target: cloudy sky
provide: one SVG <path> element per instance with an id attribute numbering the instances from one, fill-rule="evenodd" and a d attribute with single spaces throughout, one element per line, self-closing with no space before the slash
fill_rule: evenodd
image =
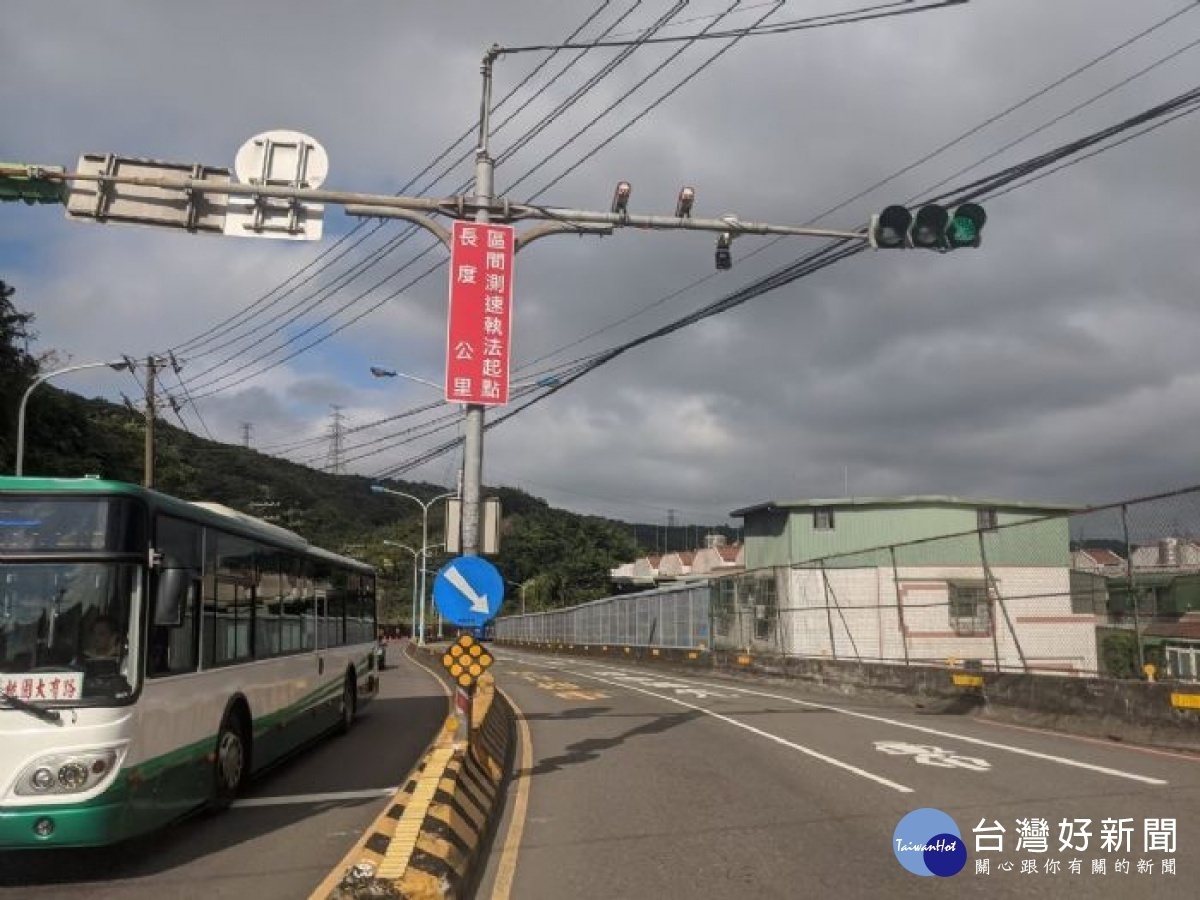
<path id="1" fill-rule="evenodd" d="M 487 432 L 484 483 L 518 486 L 560 507 L 643 522 L 723 522 L 729 510 L 768 499 L 932 493 L 1099 504 L 1200 482 L 1200 319 L 1193 311 L 1200 274 L 1195 169 L 1200 117 L 1188 117 L 989 202 L 983 248 L 943 255 L 914 251 L 864 253 L 623 355 Z M 976 0 L 944 10 L 783 34 L 649 46 L 507 53 L 496 62 L 492 145 L 498 190 L 513 201 L 606 210 L 617 180 L 632 182 L 631 211 L 670 215 L 680 186 L 695 186 L 697 216 L 855 228 L 880 208 L 969 181 L 1126 118 L 1195 86 L 1200 63 L 1200 8 L 1183 0 Z M 483 51 L 576 41 L 635 40 L 668 19 L 658 37 L 783 22 L 870 5 L 849 0 L 400 2 L 46 2 L 7 3 L 0 45 L 1 160 L 73 166 L 84 152 L 230 167 L 245 140 L 274 127 L 311 134 L 329 153 L 329 189 L 444 197 L 469 183 Z M 188 428 L 204 436 L 253 446 L 319 467 L 329 465 L 334 406 L 342 418 L 342 464 L 367 476 L 395 470 L 462 433 L 458 407 L 440 404 L 440 392 L 409 380 L 372 378 L 370 364 L 439 382 L 445 365 L 446 253 L 423 234 L 401 241 L 402 224 L 361 223 L 329 207 L 321 243 L 251 240 L 66 221 L 59 207 L 0 206 L 0 276 L 18 288 L 18 307 L 36 314 L 37 344 L 58 366 L 175 349 L 184 369 L 164 380 Z M 715 272 L 711 234 L 625 230 L 607 238 L 559 236 L 533 243 L 517 260 L 513 378 L 530 378 L 638 337 L 731 293 L 820 246 L 814 238 L 739 237 L 731 271 Z M 129 375 L 102 370 L 61 376 L 59 387 L 114 398 L 139 390 Z M 456 448 L 399 476 L 453 486 L 462 455 Z M 1146 30 L 1147 34 L 985 127 L 980 125 Z M 969 136 L 920 165 L 910 165 L 969 131 Z"/>

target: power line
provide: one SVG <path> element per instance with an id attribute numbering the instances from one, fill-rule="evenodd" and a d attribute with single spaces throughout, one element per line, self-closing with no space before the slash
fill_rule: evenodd
<path id="1" fill-rule="evenodd" d="M 693 36 L 685 42 L 683 46 L 668 56 L 649 72 L 570 137 L 551 152 L 543 156 L 535 166 L 528 170 L 506 188 L 505 193 L 509 193 L 552 160 L 634 93 L 674 61 L 699 39 L 699 36 Z M 617 135 L 621 134 L 642 117 L 651 109 L 655 108 L 669 94 L 662 97 L 621 129 L 602 146 L 606 146 Z M 742 0 L 734 0 L 708 28 L 715 26 L 719 21 L 733 12 L 740 4 Z M 783 6 L 786 0 L 778 0 L 772 8 L 758 18 L 758 22 L 765 20 Z M 735 38 L 729 45 L 711 57 L 701 68 L 724 53 L 730 47 L 737 43 L 741 38 Z M 572 171 L 585 160 L 590 158 L 596 151 L 594 150 L 567 172 Z M 541 194 L 568 173 L 565 173 L 542 189 Z"/>
<path id="2" fill-rule="evenodd" d="M 1195 10 L 1198 4 L 1193 0 L 1186 5 L 1082 64 L 1038 90 L 983 120 L 910 163 L 894 171 L 858 192 L 807 220 L 804 224 L 813 225 L 951 149 L 982 130 L 1019 110 L 1151 34 L 1188 12 Z M 962 169 L 940 182 L 926 188 L 922 193 L 929 193 L 944 185 L 954 178 L 976 167 L 1116 90 L 1194 46 L 1194 42 L 1158 60 L 1103 92 L 1071 108 L 1068 112 L 1029 132 L 973 164 Z M 536 358 L 533 362 L 543 361 L 642 315 L 654 308 L 686 294 L 721 275 L 715 271 L 693 281 L 660 299 L 591 332 L 571 343 Z M 772 248 L 786 239 L 778 236 L 744 255 L 743 259 L 750 259 Z"/>
<path id="3" fill-rule="evenodd" d="M 696 69 L 686 78 L 652 104 L 640 114 L 631 122 L 627 124 L 612 135 L 602 144 L 599 147 L 595 148 L 581 160 L 576 163 L 575 165 L 559 176 L 560 179 L 580 165 L 596 153 L 603 147 L 608 145 L 613 140 L 642 118 L 655 108 L 658 105 L 670 96 L 698 72 L 704 68 L 729 49 L 736 40 L 740 40 L 740 37 L 736 37 L 734 41 L 717 53 L 709 60 Z M 303 331 L 300 336 L 292 336 L 282 345 L 278 346 L 268 353 L 268 357 L 272 353 L 277 352 L 285 346 L 295 342 L 301 336 L 310 332 L 320 325 L 326 323 L 335 316 L 345 311 L 352 305 L 365 297 L 371 291 L 379 287 L 384 283 L 399 274 L 411 265 L 413 261 L 411 261 L 384 278 L 383 280 L 357 297 L 352 301 L 344 305 L 336 311 Z M 323 337 L 304 346 L 300 351 L 289 355 L 269 366 L 258 369 L 254 374 L 260 374 L 292 358 L 305 350 L 310 349 L 314 346 L 328 339 L 338 332 L 354 322 L 359 320 L 368 313 L 373 311 L 379 307 L 381 303 L 373 306 L 361 315 L 357 316 L 340 328 L 336 329 Z M 236 373 L 221 377 L 202 384 L 197 387 L 201 388 L 212 388 L 224 381 L 229 381 Z M 212 372 L 217 368 L 231 361 L 238 355 L 234 354 L 232 357 L 228 357 L 216 365 L 202 372 L 201 375 L 207 374 Z M 768 13 L 756 20 L 759 24 L 776 11 L 783 4 L 783 0 L 781 0 Z M 222 389 L 242 383 L 248 379 L 244 377 L 234 379 L 231 384 L 226 384 Z M 655 74 L 676 57 L 679 53 L 675 53 L 667 61 L 659 66 L 651 75 Z M 561 146 L 552 155 L 556 155 L 570 143 L 575 138 L 573 138 Z M 410 287 L 431 273 L 425 273 L 414 281 L 409 283 L 408 287 Z M 528 173 L 523 178 L 535 171 L 549 160 L 544 158 L 541 163 Z M 269 334 L 275 334 L 282 330 L 288 323 L 284 324 Z M 316 304 L 314 303 L 301 312 L 301 315 L 311 310 Z M 730 11 L 736 7 L 741 0 L 737 0 L 726 12 Z M 922 7 L 918 9 L 906 10 L 904 12 L 919 11 L 928 7 Z M 633 91 L 629 91 L 621 98 L 622 100 L 629 96 Z M 643 79 L 634 89 L 644 84 L 646 79 Z M 209 390 L 208 394 L 202 396 L 212 395 L 216 390 Z M 590 127 L 597 120 L 593 120 L 584 130 Z M 942 3 L 935 6 L 952 5 L 954 4 Z M 259 356 L 259 360 L 265 359 L 267 356 Z M 672 13 L 680 6 L 677 3 L 677 7 L 673 8 Z M 377 262 L 381 257 L 377 256 L 375 261 Z M 390 252 L 390 248 L 384 251 L 385 252 Z M 558 182 L 556 181 L 550 184 L 552 185 Z M 547 187 L 542 190 L 548 189 L 549 185 Z M 656 29 L 659 23 L 656 23 Z M 579 136 L 578 132 L 575 137 Z M 589 42 L 588 46 L 592 46 Z M 370 265 L 374 265 L 373 261 Z M 611 105 L 608 110 L 611 110 Z M 418 257 L 424 254 L 419 254 Z"/>
<path id="4" fill-rule="evenodd" d="M 1034 179 L 1018 182 L 1040 169 L 1044 169 L 1085 149 L 1099 145 L 1115 136 L 1159 120 L 1157 124 L 1145 128 L 1048 171 L 1046 175 L 1125 143 L 1158 127 L 1200 110 L 1200 86 L 1134 116 L 980 180 L 963 186 L 926 202 L 958 202 L 983 198 L 990 190 L 991 196 L 1028 186 Z M 559 382 L 525 403 L 486 423 L 485 428 L 496 427 L 594 370 L 636 347 L 733 308 L 750 300 L 864 251 L 862 244 L 833 240 L 821 248 L 739 290 L 670 323 L 600 354 L 581 371 Z M 390 477 L 417 467 L 457 446 L 459 441 L 450 441 L 389 469 L 386 475 L 375 477 Z"/>
<path id="5" fill-rule="evenodd" d="M 263 307 L 260 312 L 273 306 L 284 297 L 314 280 L 317 276 L 342 259 L 385 226 L 388 222 L 381 222 L 335 257 L 312 274 L 284 292 L 280 297 Z M 398 237 L 390 239 L 388 243 L 375 251 L 363 262 L 356 264 L 358 271 L 355 277 L 374 265 L 419 230 L 414 226 L 405 229 Z M 442 153 L 397 191 L 401 194 L 408 190 L 454 150 L 463 140 L 471 137 L 475 127 L 471 127 L 445 148 Z M 499 110 L 512 98 L 556 56 L 559 51 L 555 51 L 529 73 L 524 79 L 493 106 L 492 110 Z M 544 85 L 530 96 L 517 112 L 518 112 L 547 90 L 584 55 L 580 54 L 557 73 Z M 472 150 L 468 151 L 444 169 L 423 187 L 422 191 L 431 189 L 443 178 L 454 170 L 461 162 L 469 157 Z M 609 4 L 610 0 L 605 0 L 570 36 L 576 36 L 593 21 Z M 322 290 L 326 299 L 335 290 L 349 283 L 345 281 L 340 285 L 336 285 L 337 278 Z M 356 226 L 345 238 L 341 239 L 335 247 L 343 243 L 345 239 L 366 227 L 365 222 Z M 303 299 L 282 314 L 286 315 L 295 311 L 304 301 Z M 497 128 L 498 131 L 517 114 L 503 120 Z M 226 320 L 230 327 L 221 332 L 227 334 L 234 324 L 233 319 Z M 222 334 L 212 334 L 209 344 Z M 635 0 L 633 8 L 641 4 L 642 0 Z M 630 13 L 626 12 L 617 22 L 622 21 Z M 296 315 L 301 315 L 310 310 L 311 306 Z M 466 185 L 461 185 L 455 190 L 462 190 Z M 205 335 L 211 334 L 215 329 L 210 329 Z M 269 321 L 277 321 L 280 316 L 276 317 Z M 319 258 L 324 258 L 327 254 L 323 254 Z M 271 292 L 260 300 L 270 296 Z M 197 349 L 194 345 L 191 349 Z"/>
<path id="6" fill-rule="evenodd" d="M 1130 45 L 1135 41 L 1151 33 L 1193 7 L 1189 6 L 1174 13 L 1143 31 L 1124 41 L 1082 66 L 1078 67 L 1070 73 L 1060 78 L 1054 82 L 1048 87 L 1040 90 L 1028 96 L 1017 103 L 1010 106 L 1006 109 L 988 118 L 985 122 L 966 132 L 955 139 L 943 145 L 916 162 L 905 167 L 882 181 L 878 182 L 876 186 L 880 185 L 912 169 L 921 162 L 929 159 L 972 134 L 1003 117 L 1010 114 L 1038 97 L 1042 96 L 1055 86 L 1059 85 L 1085 71 L 1119 50 Z M 657 305 L 686 291 L 688 287 L 659 301 L 652 305 Z M 615 324 L 619 324 L 632 318 L 644 311 L 644 310 L 626 317 Z M 708 276 L 698 282 L 694 282 L 689 288 L 704 281 L 713 276 Z M 600 332 L 594 332 L 586 337 L 593 336 Z M 845 205 L 851 201 L 845 201 L 839 207 Z M 867 193 L 862 191 L 857 197 Z M 1126 83 L 1131 79 L 1127 79 L 1120 84 Z M 607 330 L 611 325 L 599 331 Z M 1108 93 L 1116 87 L 1109 89 Z M 538 359 L 543 359 L 547 357 L 542 357 Z M 560 350 L 554 352 L 561 352 L 561 347 Z"/>
<path id="7" fill-rule="evenodd" d="M 740 38 L 744 37 L 780 34 L 925 12 L 953 6 L 966 5 L 970 0 L 939 0 L 915 7 L 916 0 L 897 0 L 893 2 L 838 13 L 813 16 L 769 26 L 753 26 L 714 33 L 654 38 L 644 42 L 652 44 L 671 43 L 704 39 Z M 560 44 L 556 45 L 535 45 L 509 48 L 499 47 L 496 53 L 505 55 L 553 49 L 576 49 L 578 45 Z M 597 42 L 596 48 L 621 47 L 630 46 L 631 42 L 621 41 Z M 893 7 L 906 7 L 899 10 Z"/>

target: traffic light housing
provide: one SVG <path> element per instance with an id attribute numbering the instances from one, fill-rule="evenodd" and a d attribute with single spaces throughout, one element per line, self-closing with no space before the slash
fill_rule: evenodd
<path id="1" fill-rule="evenodd" d="M 926 204 L 913 212 L 902 206 L 890 206 L 871 218 L 868 236 L 871 246 L 876 249 L 897 249 L 912 248 L 942 251 L 965 248 L 978 248 L 981 244 L 981 233 L 987 217 L 983 207 L 974 203 L 965 203 L 950 209 L 938 204 Z"/>
<path id="2" fill-rule="evenodd" d="M 47 173 L 62 175 L 64 171 L 61 167 L 29 166 L 24 164 L 0 162 L 0 202 L 9 202 L 22 201 L 31 205 L 38 203 L 44 204 L 53 203 L 60 204 L 65 201 L 67 186 L 65 181 L 60 178 L 46 178 Z"/>
<path id="3" fill-rule="evenodd" d="M 973 203 L 965 203 L 954 209 L 950 215 L 950 221 L 947 233 L 947 238 L 950 249 L 965 248 L 978 248 L 981 243 L 981 233 L 986 220 L 986 213 L 981 205 Z"/>
<path id="4" fill-rule="evenodd" d="M 718 238 L 715 253 L 715 265 L 717 270 L 729 270 L 732 266 L 732 256 L 731 252 L 732 240 L 732 234 L 728 232 L 722 232 Z"/>
<path id="5" fill-rule="evenodd" d="M 920 208 L 914 217 L 912 227 L 909 233 L 909 245 L 918 249 L 948 250 L 947 231 L 951 220 L 948 211 L 943 207 L 933 203 Z"/>
<path id="6" fill-rule="evenodd" d="M 876 249 L 901 249 L 907 246 L 908 234 L 912 224 L 912 215 L 906 207 L 893 205 L 886 208 L 880 214 L 873 216 L 869 234 L 871 246 Z"/>

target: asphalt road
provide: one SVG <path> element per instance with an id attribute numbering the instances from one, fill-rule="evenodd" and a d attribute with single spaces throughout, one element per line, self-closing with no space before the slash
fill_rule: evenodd
<path id="1" fill-rule="evenodd" d="M 496 681 L 523 713 L 527 736 L 477 897 L 521 900 L 649 898 L 954 897 L 1195 897 L 1200 864 L 1194 851 L 1200 838 L 1200 758 L 1003 726 L 965 715 L 917 709 L 912 703 L 862 699 L 774 682 L 664 672 L 659 668 L 528 654 L 497 647 Z M 904 869 L 892 845 L 902 818 L 921 808 L 936 808 L 953 818 L 968 854 L 964 867 L 952 877 L 920 876 Z M 1122 849 L 1104 847 L 1105 831 Z M 925 843 L 933 833 L 907 837 Z"/>
<path id="2" fill-rule="evenodd" d="M 246 796 L 223 814 L 201 814 L 150 838 L 112 849 L 0 854 L 0 898 L 88 898 L 94 900 L 253 898 L 257 900 L 295 900 L 306 897 L 339 862 L 385 805 L 388 792 L 398 786 L 419 759 L 446 718 L 449 703 L 438 680 L 392 647 L 378 698 L 366 707 L 348 736 L 326 738 L 254 782 Z"/>

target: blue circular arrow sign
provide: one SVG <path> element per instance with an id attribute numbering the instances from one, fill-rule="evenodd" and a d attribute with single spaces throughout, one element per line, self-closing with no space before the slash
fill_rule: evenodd
<path id="1" fill-rule="evenodd" d="M 494 618 L 504 600 L 504 581 L 498 570 L 484 558 L 477 556 L 459 556 L 443 566 L 436 575 L 433 588 L 433 599 L 443 618 L 455 625 L 473 627 L 482 626 Z"/>

